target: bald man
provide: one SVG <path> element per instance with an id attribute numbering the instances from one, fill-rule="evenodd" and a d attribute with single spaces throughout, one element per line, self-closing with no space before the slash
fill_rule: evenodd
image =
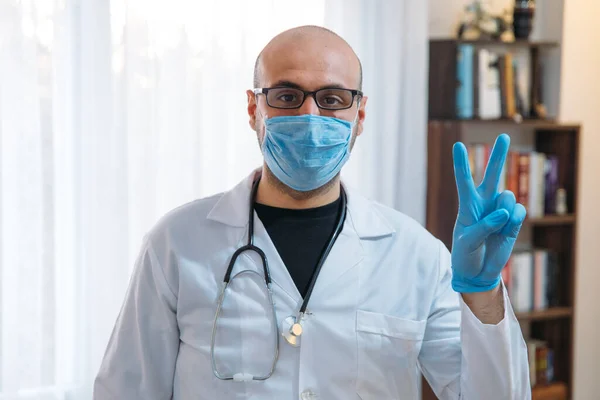
<path id="1" fill-rule="evenodd" d="M 526 346 L 500 277 L 526 214 L 511 192 L 498 193 L 498 182 L 509 144 L 507 135 L 500 136 L 495 143 L 483 182 L 476 188 L 472 182 L 465 146 L 459 143 L 453 148 L 459 204 L 452 254 L 420 225 L 401 213 L 369 200 L 341 182 L 340 173 L 363 129 L 367 97 L 362 92 L 362 68 L 357 55 L 341 37 L 324 28 L 308 26 L 287 30 L 270 41 L 256 60 L 253 90 L 247 90 L 249 125 L 256 133 L 264 163 L 230 191 L 183 205 L 162 218 L 146 236 L 94 387 L 95 400 L 238 399 L 417 399 L 420 370 L 440 399 L 527 399 L 531 397 Z"/>

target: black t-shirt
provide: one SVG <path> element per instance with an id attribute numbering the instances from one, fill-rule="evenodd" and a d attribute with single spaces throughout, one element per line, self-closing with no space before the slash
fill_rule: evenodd
<path id="1" fill-rule="evenodd" d="M 321 255 L 334 232 L 339 212 L 341 197 L 334 202 L 317 208 L 296 210 L 273 207 L 261 204 L 255 204 L 255 209 L 259 218 L 265 227 L 280 256 L 287 268 L 300 293 L 304 297 L 307 291 L 310 280 Z"/>

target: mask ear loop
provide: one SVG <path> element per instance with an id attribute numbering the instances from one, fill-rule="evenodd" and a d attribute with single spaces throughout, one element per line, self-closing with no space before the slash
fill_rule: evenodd
<path id="1" fill-rule="evenodd" d="M 268 118 L 268 116 L 267 114 L 263 115 L 260 110 L 259 107 L 259 98 L 258 94 L 255 94 L 256 111 L 258 115 L 263 120 L 263 124 Z"/>
<path id="2" fill-rule="evenodd" d="M 261 118 L 263 123 L 262 124 L 264 131 L 263 141 L 261 147 L 261 151 L 265 152 L 264 151 L 264 149 L 266 141 L 267 134 L 266 123 L 268 116 L 267 114 L 262 114 L 258 106 L 258 95 L 256 95 L 256 106 L 257 104 L 256 112 L 260 118 Z"/>
<path id="3" fill-rule="evenodd" d="M 362 97 L 357 100 L 357 111 L 355 117 L 352 122 L 353 126 L 355 126 L 357 124 L 358 120 L 358 116 L 360 109 L 360 103 L 362 99 Z"/>
<path id="4" fill-rule="evenodd" d="M 258 109 L 257 107 L 257 112 L 258 116 L 262 119 L 264 125 L 264 122 L 268 119 L 268 115 L 266 114 L 263 115 Z"/>

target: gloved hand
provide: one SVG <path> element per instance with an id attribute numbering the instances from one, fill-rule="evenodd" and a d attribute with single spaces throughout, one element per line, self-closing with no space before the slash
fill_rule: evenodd
<path id="1" fill-rule="evenodd" d="M 451 257 L 453 273 L 452 286 L 456 292 L 467 293 L 488 291 L 500 284 L 502 268 L 506 265 L 521 227 L 526 215 L 525 207 L 521 204 L 516 203 L 515 195 L 510 191 L 498 192 L 502 169 L 508 154 L 510 139 L 508 135 L 502 134 L 496 140 L 481 184 L 476 188 L 471 175 L 466 148 L 462 143 L 456 143 L 453 148 L 454 169 L 459 201 L 458 216 L 455 224 Z"/>

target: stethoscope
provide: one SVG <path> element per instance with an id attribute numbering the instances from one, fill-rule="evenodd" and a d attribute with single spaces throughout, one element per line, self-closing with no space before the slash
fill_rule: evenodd
<path id="1" fill-rule="evenodd" d="M 216 377 L 222 380 L 246 381 L 253 380 L 266 380 L 273 374 L 279 355 L 279 328 L 277 323 L 273 323 L 273 332 L 275 353 L 272 364 L 267 374 L 257 376 L 242 372 L 229 375 L 222 374 L 218 371 L 214 355 L 214 349 L 218 318 L 219 318 L 226 290 L 229 284 L 237 277 L 243 274 L 252 273 L 260 275 L 257 271 L 243 270 L 231 276 L 235 262 L 240 255 L 247 251 L 254 251 L 259 255 L 262 262 L 264 276 L 268 297 L 272 307 L 273 322 L 277 320 L 271 285 L 272 283 L 267 258 L 263 250 L 253 244 L 254 234 L 254 205 L 260 177 L 253 184 L 251 192 L 248 222 L 248 243 L 235 251 L 230 261 L 226 272 L 218 299 L 211 337 L 211 359 L 213 372 Z M 337 238 L 342 231 L 346 215 L 346 195 L 342 187 L 341 190 L 340 210 L 335 229 L 321 255 L 309 283 L 308 289 L 298 313 L 294 316 L 286 317 L 282 323 L 282 335 L 290 345 L 296 347 L 300 345 L 300 338 L 303 332 L 302 322 L 316 281 L 322 267 Z"/>

